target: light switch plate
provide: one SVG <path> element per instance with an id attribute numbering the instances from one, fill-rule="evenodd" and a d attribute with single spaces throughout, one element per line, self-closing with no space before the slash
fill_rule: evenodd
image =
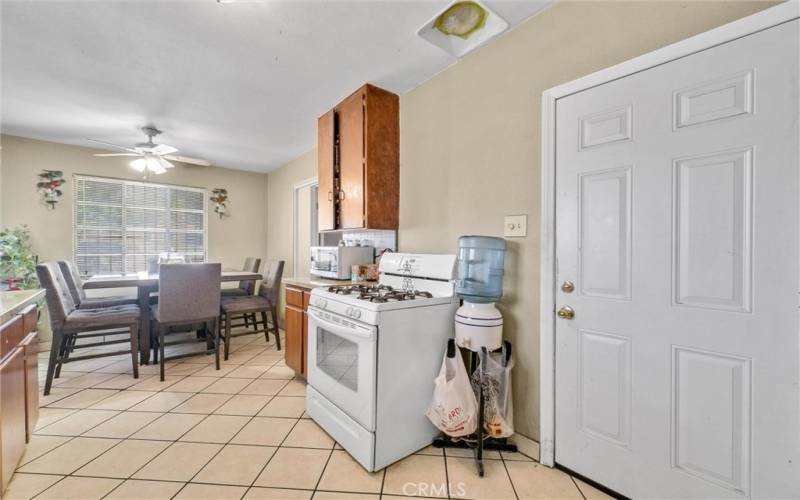
<path id="1" fill-rule="evenodd" d="M 504 225 L 504 237 L 527 237 L 527 215 L 511 215 L 505 216 Z"/>

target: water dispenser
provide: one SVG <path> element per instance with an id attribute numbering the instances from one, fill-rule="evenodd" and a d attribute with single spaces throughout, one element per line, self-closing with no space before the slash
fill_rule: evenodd
<path id="1" fill-rule="evenodd" d="M 458 279 L 456 283 L 456 292 L 465 302 L 456 312 L 455 325 L 456 343 L 461 347 L 476 351 L 485 346 L 490 350 L 499 349 L 502 344 L 502 335 L 503 319 L 501 313 L 493 304 L 502 297 L 502 283 L 506 242 L 501 238 L 485 236 L 461 236 L 458 245 Z"/>

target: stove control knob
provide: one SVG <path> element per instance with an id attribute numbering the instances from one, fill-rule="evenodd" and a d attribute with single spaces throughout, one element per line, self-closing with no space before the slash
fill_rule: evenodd
<path id="1" fill-rule="evenodd" d="M 355 319 L 357 319 L 361 317 L 361 310 L 357 309 L 353 309 L 351 317 L 352 317 Z"/>
<path id="2" fill-rule="evenodd" d="M 315 305 L 321 308 L 325 308 L 327 304 L 327 302 L 325 299 L 319 298 L 315 300 Z"/>
<path id="3" fill-rule="evenodd" d="M 345 309 L 345 314 L 348 316 L 352 316 L 353 310 L 353 308 L 351 307 L 347 307 L 346 311 Z"/>

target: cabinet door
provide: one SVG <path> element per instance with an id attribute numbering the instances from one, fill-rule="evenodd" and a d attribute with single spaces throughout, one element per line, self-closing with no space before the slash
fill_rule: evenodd
<path id="1" fill-rule="evenodd" d="M 303 335 L 304 313 L 301 309 L 290 306 L 286 306 L 285 311 L 285 364 L 299 374 L 303 373 L 303 346 L 304 342 Z"/>
<path id="2" fill-rule="evenodd" d="M 25 382 L 24 349 L 17 347 L 6 356 L 0 364 L 0 424 L 0 481 L 3 491 L 7 487 L 13 473 L 24 452 L 26 442 L 25 405 Z"/>
<path id="3" fill-rule="evenodd" d="M 25 390 L 26 412 L 26 441 L 29 442 L 36 425 L 39 413 L 39 399 L 38 360 L 38 332 L 32 331 L 26 338 L 22 345 L 24 351 L 25 361 Z"/>
<path id="4" fill-rule="evenodd" d="M 364 117 L 365 110 L 363 100 L 365 95 L 363 91 L 359 91 L 342 102 L 337 109 L 339 125 L 340 175 L 341 188 L 340 197 L 340 229 L 346 229 L 360 228 L 364 226 Z"/>
<path id="5" fill-rule="evenodd" d="M 318 119 L 318 230 L 330 230 L 335 228 L 334 198 L 335 194 L 334 183 L 334 112 L 333 109 Z"/>

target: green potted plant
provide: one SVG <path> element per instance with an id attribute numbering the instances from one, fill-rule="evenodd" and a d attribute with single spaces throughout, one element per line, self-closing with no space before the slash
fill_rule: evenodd
<path id="1" fill-rule="evenodd" d="M 0 231 L 0 281 L 7 290 L 22 290 L 35 288 L 39 286 L 36 271 L 37 257 L 33 251 L 30 239 L 30 229 L 25 225 L 19 227 Z"/>

